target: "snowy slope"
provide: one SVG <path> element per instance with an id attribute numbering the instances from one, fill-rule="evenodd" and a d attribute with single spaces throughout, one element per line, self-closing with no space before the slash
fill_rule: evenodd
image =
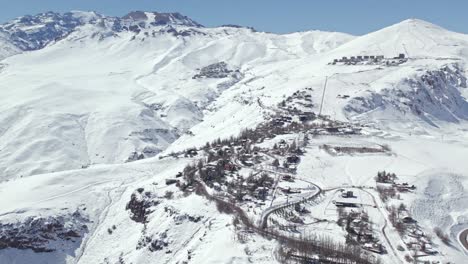
<path id="1" fill-rule="evenodd" d="M 468 121 L 466 70 L 468 36 L 450 31 L 420 20 L 409 20 L 363 36 L 355 37 L 342 33 L 313 31 L 279 35 L 230 26 L 207 28 L 177 13 L 133 12 L 122 18 L 108 17 L 91 12 L 75 12 L 64 14 L 51 13 L 23 17 L 1 26 L 0 60 L 0 93 L 0 230 L 14 239 L 0 243 L 0 263 L 86 263 L 147 263 L 152 260 L 168 263 L 248 263 L 273 263 L 277 243 L 254 235 L 250 241 L 240 242 L 231 216 L 219 213 L 212 202 L 194 194 L 186 196 L 174 186 L 165 184 L 165 179 L 172 178 L 188 164 L 197 161 L 190 158 L 158 158 L 174 152 L 202 145 L 217 138 L 227 138 L 270 119 L 280 103 L 298 91 L 305 91 L 312 99 L 308 110 L 339 120 L 361 125 L 366 128 L 362 137 L 319 137 L 309 146 L 297 174 L 324 189 L 355 185 L 373 189 L 375 172 L 384 169 L 394 171 L 404 180 L 418 185 L 417 191 L 404 197 L 425 232 L 431 233 L 435 227 L 443 228 L 455 242 L 458 233 L 468 227 L 468 215 L 463 205 L 466 200 L 467 179 L 465 162 Z M 388 144 L 392 150 L 391 155 L 333 156 L 320 149 L 320 144 Z M 391 60 L 402 52 L 408 59 L 397 65 L 366 63 L 351 65 L 332 64 L 333 60 L 348 56 L 383 55 Z M 444 246 L 436 241 L 445 257 L 461 264 L 464 256 L 459 247 Z M 322 232 L 340 238 L 342 230 L 327 227 L 309 232 Z M 397 254 L 383 257 L 384 263 L 398 263 L 404 256 Z M 384 229 L 387 221 L 383 214 L 374 211 L 378 226 Z M 56 237 L 37 242 L 36 237 L 49 237 L 44 225 L 55 231 Z M 327 217 L 327 206 L 319 205 L 320 217 Z M 389 230 L 392 239 L 400 239 L 395 231 Z M 426 210 L 431 207 L 444 206 L 442 210 Z M 148 213 L 138 217 L 142 207 Z M 327 90 L 322 90 L 327 77 Z"/>
<path id="2" fill-rule="evenodd" d="M 148 157 L 154 156 L 166 148 L 177 138 L 203 119 L 205 109 L 219 96 L 242 79 L 250 78 L 248 70 L 255 65 L 312 54 L 331 49 L 352 38 L 344 34 L 320 32 L 308 32 L 282 36 L 253 32 L 249 29 L 227 28 L 204 29 L 182 26 L 150 26 L 137 34 L 132 31 L 115 32 L 112 27 L 90 24 L 78 28 L 66 38 L 51 46 L 41 50 L 16 56 L 4 61 L 9 66 L 1 72 L 2 100 L 1 167 L 3 178 L 9 178 L 83 167 L 99 163 L 120 163 L 141 155 Z M 202 68 L 225 60 L 232 73 L 224 78 L 193 78 Z M 190 34 L 185 37 L 178 34 Z"/>
<path id="3" fill-rule="evenodd" d="M 8 36 L 0 32 L 0 61 L 7 57 L 14 55 L 20 52 L 20 51 L 8 38 Z"/>

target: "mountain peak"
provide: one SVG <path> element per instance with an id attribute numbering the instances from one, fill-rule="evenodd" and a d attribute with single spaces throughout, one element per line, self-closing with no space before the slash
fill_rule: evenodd
<path id="1" fill-rule="evenodd" d="M 393 25 L 387 28 L 399 28 L 422 29 L 426 29 L 424 30 L 430 29 L 442 31 L 447 31 L 447 30 L 437 25 L 427 21 L 415 18 L 411 18 L 402 21 Z"/>
<path id="2" fill-rule="evenodd" d="M 202 27 L 202 25 L 193 20 L 188 17 L 181 14 L 177 12 L 173 13 L 146 12 L 144 11 L 133 11 L 122 17 L 123 20 L 140 21 L 148 22 L 152 25 L 158 26 L 161 25 L 179 25 L 195 27 Z"/>

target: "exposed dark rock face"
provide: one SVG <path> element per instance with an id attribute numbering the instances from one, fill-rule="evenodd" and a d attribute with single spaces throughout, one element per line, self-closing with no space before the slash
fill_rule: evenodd
<path id="1" fill-rule="evenodd" d="M 180 225 L 181 224 L 185 221 L 189 221 L 192 222 L 197 223 L 204 217 L 202 216 L 195 216 L 187 214 L 183 214 L 181 215 L 177 215 L 173 217 L 176 225 Z"/>
<path id="2" fill-rule="evenodd" d="M 89 23 L 93 24 L 103 17 L 102 16 L 91 12 L 70 12 L 62 14 L 51 12 L 38 14 L 33 16 L 29 15 L 23 16 L 1 25 L 0 26 L 0 31 L 6 34 L 14 45 L 23 50 L 27 51 L 40 49 L 52 42 L 58 39 L 65 37 L 73 31 L 79 26 Z"/>
<path id="3" fill-rule="evenodd" d="M 34 217 L 27 218 L 22 222 L 3 224 L 0 223 L 0 250 L 8 248 L 23 249 L 30 249 L 36 252 L 52 252 L 63 248 L 63 244 L 72 244 L 76 243 L 78 247 L 84 233 L 88 232 L 88 228 L 86 224 L 89 221 L 81 215 L 79 211 L 77 211 L 71 215 L 47 217 L 48 218 Z"/>
<path id="4" fill-rule="evenodd" d="M 421 75 L 401 81 L 393 88 L 384 89 L 380 92 L 367 91 L 369 95 L 352 98 L 349 103 L 345 108 L 346 112 L 359 114 L 379 108 L 383 108 L 391 107 L 403 113 L 411 113 L 433 125 L 432 121 L 428 117 L 432 119 L 455 123 L 461 120 L 468 120 L 468 104 L 461 93 L 461 89 L 466 89 L 467 85 L 467 80 L 459 66 L 455 64 L 441 67 L 439 70 L 430 70 Z"/>
<path id="5" fill-rule="evenodd" d="M 126 210 L 130 210 L 130 218 L 134 221 L 140 223 L 148 223 L 148 216 L 154 211 L 152 208 L 158 205 L 160 202 L 154 194 L 150 192 L 144 192 L 144 188 L 139 188 L 133 193 L 132 193 L 130 201 L 127 203 Z"/>
<path id="6" fill-rule="evenodd" d="M 122 18 L 116 17 L 108 17 L 92 12 L 80 12 L 75 12 L 60 13 L 50 12 L 42 13 L 35 15 L 28 15 L 17 18 L 0 25 L 0 35 L 4 35 L 8 41 L 21 50 L 28 51 L 41 49 L 50 44 L 67 36 L 73 32 L 79 27 L 85 25 L 90 24 L 115 33 L 125 31 L 130 31 L 139 34 L 144 29 L 155 27 L 167 26 L 167 29 L 160 29 L 158 33 L 170 33 L 176 36 L 187 36 L 202 33 L 194 30 L 176 30 L 170 25 L 199 28 L 203 26 L 189 18 L 178 13 L 141 12 L 141 11 L 132 12 Z M 107 35 L 112 36 L 112 34 Z"/>
<path id="7" fill-rule="evenodd" d="M 123 17 L 122 16 L 122 20 L 128 21 L 129 20 L 138 21 L 142 21 L 146 22 L 150 25 L 156 26 L 169 25 L 181 25 L 193 27 L 202 27 L 202 25 L 183 15 L 179 13 L 163 13 L 153 12 L 133 11 Z"/>

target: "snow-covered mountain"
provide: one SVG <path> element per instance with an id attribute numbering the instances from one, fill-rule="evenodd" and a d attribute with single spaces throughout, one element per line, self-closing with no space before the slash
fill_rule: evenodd
<path id="1" fill-rule="evenodd" d="M 306 32 L 283 36 L 253 32 L 249 29 L 239 28 L 202 28 L 196 23 L 180 15 L 160 15 L 134 12 L 119 20 L 119 30 L 114 30 L 116 23 L 110 25 L 91 22 L 77 28 L 65 38 L 45 49 L 27 53 L 4 60 L 2 74 L 2 87 L 16 87 L 12 90 L 2 89 L 3 102 L 1 118 L 4 122 L 0 170 L 6 178 L 85 167 L 101 163 L 120 163 L 141 155 L 152 157 L 165 149 L 180 136 L 202 120 L 212 103 L 223 93 L 247 78 L 251 79 L 249 68 L 259 64 L 264 64 L 327 51 L 353 38 L 345 34 L 317 32 Z M 204 75 L 199 75 L 204 68 L 222 62 L 227 63 Z M 76 13 L 90 21 L 100 15 Z M 224 70 L 229 71 L 224 75 L 217 76 L 216 72 Z M 122 31 L 122 26 L 130 29 Z"/>
<path id="2" fill-rule="evenodd" d="M 468 226 L 468 211 L 463 208 L 468 180 L 466 173 L 468 102 L 467 73 L 468 35 L 453 32 L 414 18 L 360 37 L 334 32 L 310 31 L 279 35 L 236 26 L 206 27 L 178 13 L 132 12 L 120 18 L 101 15 L 94 12 L 73 11 L 65 14 L 49 13 L 17 18 L 0 26 L 0 263 L 111 263 L 225 263 L 272 263 L 278 261 L 276 241 L 233 223 L 231 214 L 220 214 L 209 195 L 225 189 L 208 184 L 208 195 L 188 194 L 165 181 L 174 177 L 187 165 L 210 157 L 209 151 L 200 149 L 206 142 L 238 136 L 245 128 L 270 127 L 256 146 L 259 150 L 273 148 L 273 143 L 302 138 L 307 134 L 314 135 L 294 175 L 308 184 L 293 184 L 292 189 L 310 190 L 313 183 L 320 196 L 317 207 L 309 208 L 318 222 L 336 226 L 319 226 L 307 231 L 321 232 L 341 240 L 345 237 L 328 212 L 333 199 L 326 193 L 351 186 L 379 210 L 369 213 L 387 240 L 386 248 L 394 252 L 382 257 L 383 263 L 399 263 L 411 249 L 405 248 L 399 253 L 392 241 L 403 241 L 395 230 L 386 228 L 390 219 L 383 213 L 392 203 L 378 199 L 374 177 L 379 170 L 396 171 L 402 180 L 419 185 L 417 191 L 401 195 L 423 226 L 419 227 L 428 234 L 437 226 L 450 235 L 452 243 L 449 247 L 437 240 L 433 243 L 449 260 L 459 263 L 466 256 L 455 237 Z M 321 129 L 270 135 L 276 129 L 266 125 L 287 123 L 293 120 L 311 125 L 340 123 L 350 131 L 361 131 L 359 135 L 343 137 L 331 134 L 315 138 Z M 387 146 L 392 150 L 388 155 L 369 155 L 333 156 L 322 149 L 331 144 L 343 145 Z M 276 196 L 280 174 L 276 173 L 276 182 L 270 205 L 260 202 L 245 211 L 254 220 L 281 205 Z M 244 166 L 239 153 L 234 159 L 244 175 L 272 172 L 264 167 L 276 154 L 268 152 L 260 160 L 256 170 Z M 423 206 L 426 199 L 435 204 L 453 203 L 453 207 L 436 210 Z M 458 190 L 447 198 L 436 185 Z M 307 117 L 311 112 L 322 115 L 313 122 Z M 195 147 L 199 153 L 180 154 Z M 445 180 L 440 180 L 430 171 L 437 171 Z M 429 214 L 437 215 L 432 221 L 424 219 Z M 231 144 L 229 151 L 239 151 Z"/>

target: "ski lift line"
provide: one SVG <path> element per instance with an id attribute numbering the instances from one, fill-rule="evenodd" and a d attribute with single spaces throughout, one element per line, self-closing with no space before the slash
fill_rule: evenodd
<path id="1" fill-rule="evenodd" d="M 322 97 L 321 102 L 319 113 L 319 116 L 321 116 L 323 107 L 324 99 L 325 94 L 328 80 L 328 76 L 327 75 L 325 81 L 324 85 Z"/>
<path id="2" fill-rule="evenodd" d="M 405 50 L 406 55 L 409 59 L 409 54 L 406 47 L 405 43 L 402 44 L 404 50 Z"/>

